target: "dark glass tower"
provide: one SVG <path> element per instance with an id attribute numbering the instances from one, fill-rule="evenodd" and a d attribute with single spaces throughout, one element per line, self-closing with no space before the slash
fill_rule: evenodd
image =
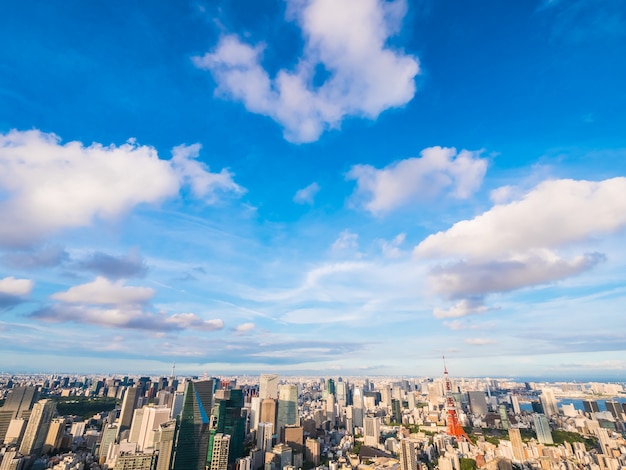
<path id="1" fill-rule="evenodd" d="M 205 470 L 209 441 L 209 416 L 213 395 L 213 379 L 195 382 L 189 382 L 186 387 L 180 419 L 174 459 L 173 470 Z"/>
<path id="2" fill-rule="evenodd" d="M 211 419 L 209 447 L 209 451 L 207 457 L 207 465 L 210 465 L 213 454 L 213 444 L 216 433 L 226 434 L 230 436 L 230 443 L 228 459 L 229 465 L 234 464 L 237 459 L 243 456 L 243 444 L 245 436 L 245 417 L 242 416 L 242 409 L 244 404 L 243 391 L 239 389 L 232 390 L 223 390 L 218 392 L 212 412 Z"/>

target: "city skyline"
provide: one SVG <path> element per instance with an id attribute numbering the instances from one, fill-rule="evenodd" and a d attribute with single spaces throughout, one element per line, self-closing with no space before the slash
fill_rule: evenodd
<path id="1" fill-rule="evenodd" d="M 626 223 L 626 65 L 620 54 L 626 34 L 626 6 L 617 1 L 563 0 L 461 2 L 357 0 L 193 1 L 183 4 L 128 5 L 117 1 L 102 6 L 73 1 L 61 6 L 11 1 L 0 21 L 0 247 L 0 371 L 57 372 L 167 373 L 175 361 L 177 375 L 274 373 L 283 376 L 442 376 L 444 353 L 452 376 L 625 380 Z"/>

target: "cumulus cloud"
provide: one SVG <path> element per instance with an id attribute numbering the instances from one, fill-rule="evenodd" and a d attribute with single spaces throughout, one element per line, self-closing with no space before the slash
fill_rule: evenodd
<path id="1" fill-rule="evenodd" d="M 320 188 L 317 182 L 314 182 L 309 185 L 297 191 L 293 199 L 295 203 L 302 204 L 307 204 L 312 205 L 314 201 L 315 195 L 319 192 Z"/>
<path id="2" fill-rule="evenodd" d="M 215 49 L 201 57 L 194 57 L 193 62 L 197 67 L 211 72 L 217 83 L 216 93 L 243 103 L 248 111 L 268 116 L 284 127 L 284 137 L 291 142 L 309 142 L 317 140 L 324 130 L 338 128 L 345 117 L 356 116 L 375 119 L 386 109 L 403 106 L 413 98 L 416 89 L 414 79 L 419 72 L 418 58 L 387 46 L 388 39 L 399 31 L 400 22 L 406 13 L 406 0 L 289 0 L 287 18 L 295 20 L 302 31 L 304 49 L 296 67 L 291 70 L 281 69 L 272 78 L 261 63 L 264 44 L 249 45 L 233 34 L 222 37 Z M 321 84 L 315 83 L 316 73 L 322 67 L 328 75 Z"/>
<path id="3" fill-rule="evenodd" d="M 462 261 L 449 265 L 439 266 L 433 269 L 431 276 L 431 283 L 435 292 L 443 295 L 451 299 L 455 299 L 497 292 L 506 292 L 525 287 L 548 283 L 575 275 L 592 268 L 600 262 L 605 261 L 605 255 L 598 253 L 594 253 L 578 256 L 571 260 L 566 260 L 549 251 L 545 251 L 538 253 L 530 253 L 522 257 L 502 260 L 480 261 Z"/>
<path id="4" fill-rule="evenodd" d="M 415 253 L 420 256 L 435 256 L 490 257 L 522 252 L 534 249 L 556 248 L 567 244 L 584 240 L 598 234 L 612 233 L 626 226 L 626 178 L 619 177 L 597 182 L 571 179 L 545 181 L 514 202 L 496 206 L 473 219 L 456 223 L 449 229 L 429 236 L 416 247 Z"/>
<path id="5" fill-rule="evenodd" d="M 104 276 L 110 279 L 118 279 L 134 277 L 141 277 L 145 275 L 147 271 L 147 267 L 144 260 L 137 251 L 131 251 L 126 255 L 116 256 L 96 251 L 79 261 L 76 266 L 80 269 L 87 270 Z"/>
<path id="6" fill-rule="evenodd" d="M 458 302 L 447 310 L 436 308 L 433 314 L 439 318 L 455 318 L 492 310 L 483 304 L 487 294 L 507 292 L 528 287 L 552 283 L 581 273 L 591 269 L 606 259 L 603 253 L 588 253 L 566 258 L 557 253 L 559 249 L 571 249 L 578 243 L 599 236 L 616 232 L 626 226 L 626 202 L 620 195 L 626 194 L 626 178 L 619 177 L 598 182 L 567 180 L 552 180 L 543 182 L 516 200 L 498 204 L 474 219 L 458 222 L 449 229 L 429 236 L 414 249 L 415 254 L 421 257 L 439 257 L 449 260 L 432 268 L 429 277 L 432 290 L 446 299 Z M 497 195 L 492 194 L 492 200 L 506 200 L 515 193 L 508 186 Z"/>
<path id="7" fill-rule="evenodd" d="M 28 279 L 19 279 L 11 276 L 0 279 L 0 309 L 8 309 L 24 301 L 24 298 L 30 294 L 34 285 L 33 281 Z"/>
<path id="8" fill-rule="evenodd" d="M 51 323 L 69 322 L 121 328 L 138 329 L 161 332 L 188 330 L 210 331 L 224 328 L 224 322 L 220 319 L 205 320 L 193 313 L 181 313 L 169 314 L 162 312 L 155 313 L 148 311 L 148 304 L 155 294 L 153 289 L 142 287 L 124 285 L 124 281 L 113 282 L 103 277 L 97 277 L 94 281 L 72 287 L 66 291 L 53 294 L 51 298 L 60 302 L 36 311 L 31 314 L 32 318 Z"/>
<path id="9" fill-rule="evenodd" d="M 256 326 L 255 323 L 249 322 L 248 323 L 244 323 L 239 325 L 234 328 L 235 332 L 239 334 L 245 334 L 250 332 L 255 329 Z"/>
<path id="10" fill-rule="evenodd" d="M 480 152 L 461 151 L 457 154 L 454 148 L 431 147 L 423 150 L 419 158 L 410 158 L 393 163 L 382 169 L 377 169 L 370 165 L 354 165 L 347 174 L 347 180 L 356 180 L 357 186 L 352 198 L 354 202 L 374 214 L 385 213 L 412 202 L 419 202 L 426 198 L 431 198 L 449 190 L 454 198 L 466 199 L 480 187 L 487 168 L 487 161 L 480 157 Z"/>
<path id="11" fill-rule="evenodd" d="M 72 287 L 66 291 L 53 294 L 51 298 L 65 303 L 114 305 L 119 304 L 145 304 L 149 302 L 155 294 L 154 289 L 143 287 L 125 286 L 123 281 L 112 282 L 106 278 L 99 276 L 92 282 Z"/>
<path id="12" fill-rule="evenodd" d="M 167 198 L 176 196 L 183 185 L 189 185 L 194 195 L 213 203 L 217 191 L 242 192 L 241 188 L 232 181 L 232 176 L 224 170 L 220 173 L 210 173 L 204 165 L 195 160 L 199 146 L 177 147 L 171 160 L 161 160 L 153 147 L 136 145 L 133 140 L 119 146 L 105 146 L 95 143 L 87 146 L 75 141 L 62 144 L 59 137 L 36 130 L 22 132 L 14 130 L 0 136 L 0 191 L 3 196 L 0 206 L 0 216 L 4 222 L 0 225 L 0 244 L 11 246 L 27 246 L 47 235 L 63 229 L 88 226 L 96 219 L 114 219 L 128 212 L 135 206 L 146 203 L 158 203 Z"/>

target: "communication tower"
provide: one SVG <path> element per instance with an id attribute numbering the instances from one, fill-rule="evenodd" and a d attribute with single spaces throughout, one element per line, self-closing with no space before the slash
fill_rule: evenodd
<path id="1" fill-rule="evenodd" d="M 452 392 L 452 387 L 445 362 L 445 357 L 443 357 L 444 365 L 445 396 L 446 409 L 447 415 L 447 431 L 449 435 L 455 436 L 457 440 L 464 439 L 468 442 L 472 442 L 462 427 L 459 421 L 456 406 Z"/>

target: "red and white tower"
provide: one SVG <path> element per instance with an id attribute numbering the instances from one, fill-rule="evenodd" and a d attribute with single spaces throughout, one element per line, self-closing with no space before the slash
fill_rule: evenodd
<path id="1" fill-rule="evenodd" d="M 454 436 L 458 439 L 464 439 L 468 442 L 472 442 L 471 441 L 459 422 L 456 406 L 452 392 L 452 387 L 445 362 L 445 356 L 444 359 L 444 370 L 445 392 L 445 398 L 447 417 L 447 430 L 448 434 Z"/>

